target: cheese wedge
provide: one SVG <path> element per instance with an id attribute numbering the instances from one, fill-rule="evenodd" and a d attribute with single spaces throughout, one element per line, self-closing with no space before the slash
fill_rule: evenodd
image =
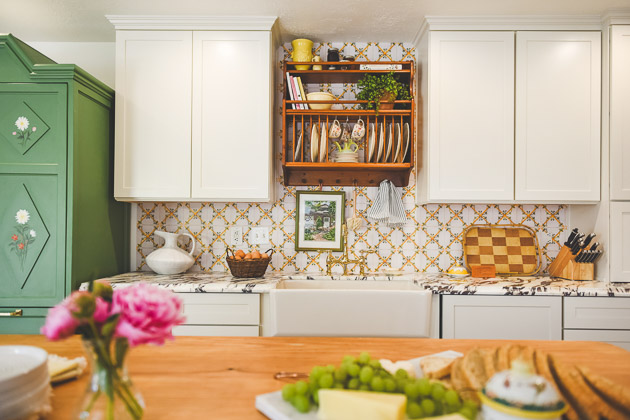
<path id="1" fill-rule="evenodd" d="M 320 420 L 402 420 L 405 418 L 406 396 L 401 394 L 393 394 L 363 391 L 328 389 L 322 389 L 318 391 L 319 401 L 319 410 L 316 417 Z"/>

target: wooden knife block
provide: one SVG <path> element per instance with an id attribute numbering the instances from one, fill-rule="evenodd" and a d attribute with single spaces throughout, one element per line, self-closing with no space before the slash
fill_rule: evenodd
<path id="1" fill-rule="evenodd" d="M 556 258 L 549 266 L 548 271 L 549 275 L 553 277 L 558 277 L 569 280 L 594 280 L 594 263 L 579 263 L 575 262 L 575 257 L 567 246 L 563 246 Z"/>

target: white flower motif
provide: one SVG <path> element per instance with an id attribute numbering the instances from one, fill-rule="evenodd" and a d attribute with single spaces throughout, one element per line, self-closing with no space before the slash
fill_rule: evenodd
<path id="1" fill-rule="evenodd" d="M 30 230 L 30 232 L 29 233 L 32 238 L 35 238 L 36 236 L 36 232 L 34 230 Z"/>
<path id="2" fill-rule="evenodd" d="M 29 122 L 27 118 L 22 116 L 18 118 L 15 123 L 16 127 L 21 131 L 23 131 L 27 129 L 29 125 Z"/>
<path id="3" fill-rule="evenodd" d="M 24 225 L 25 224 L 29 221 L 30 217 L 29 211 L 21 209 L 16 214 L 16 219 L 17 223 Z"/>

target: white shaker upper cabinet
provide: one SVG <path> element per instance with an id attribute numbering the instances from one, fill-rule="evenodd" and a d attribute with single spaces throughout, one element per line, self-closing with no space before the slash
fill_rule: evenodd
<path id="1" fill-rule="evenodd" d="M 610 83 L 610 184 L 611 200 L 630 200 L 630 25 L 614 25 L 611 29 L 610 74 L 611 78 Z"/>
<path id="2" fill-rule="evenodd" d="M 598 201 L 600 197 L 600 148 L 601 32 L 573 32 L 563 31 L 551 32 L 517 32 L 516 51 L 516 129 L 515 200 L 576 201 Z"/>
<path id="3" fill-rule="evenodd" d="M 270 201 L 272 175 L 271 122 L 272 88 L 270 81 L 271 31 L 196 31 L 193 35 L 193 86 L 192 143 L 192 196 L 220 201 Z"/>
<path id="4" fill-rule="evenodd" d="M 610 244 L 609 248 L 610 256 L 610 280 L 613 282 L 630 282 L 630 202 L 610 202 Z"/>
<path id="5" fill-rule="evenodd" d="M 132 200 L 136 198 L 186 198 L 190 196 L 191 132 L 190 116 L 191 110 L 192 74 L 192 33 L 188 31 L 117 31 L 116 52 L 116 89 L 115 168 L 115 198 L 122 200 Z"/>
<path id="6" fill-rule="evenodd" d="M 466 202 L 514 199 L 514 31 L 434 31 L 430 33 L 429 50 L 428 115 L 428 142 L 424 143 L 428 150 L 428 169 L 428 183 L 419 188 L 428 188 L 427 197 L 428 202 Z"/>

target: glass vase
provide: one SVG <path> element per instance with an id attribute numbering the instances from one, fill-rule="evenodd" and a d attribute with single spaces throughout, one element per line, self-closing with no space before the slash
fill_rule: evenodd
<path id="1" fill-rule="evenodd" d="M 124 419 L 137 420 L 142 418 L 144 411 L 144 402 L 140 393 L 135 389 L 131 380 L 128 375 L 124 356 L 117 362 L 109 350 L 103 344 L 103 340 L 82 340 L 91 369 L 91 377 L 84 396 L 81 402 L 77 419 L 103 420 L 120 420 Z"/>

